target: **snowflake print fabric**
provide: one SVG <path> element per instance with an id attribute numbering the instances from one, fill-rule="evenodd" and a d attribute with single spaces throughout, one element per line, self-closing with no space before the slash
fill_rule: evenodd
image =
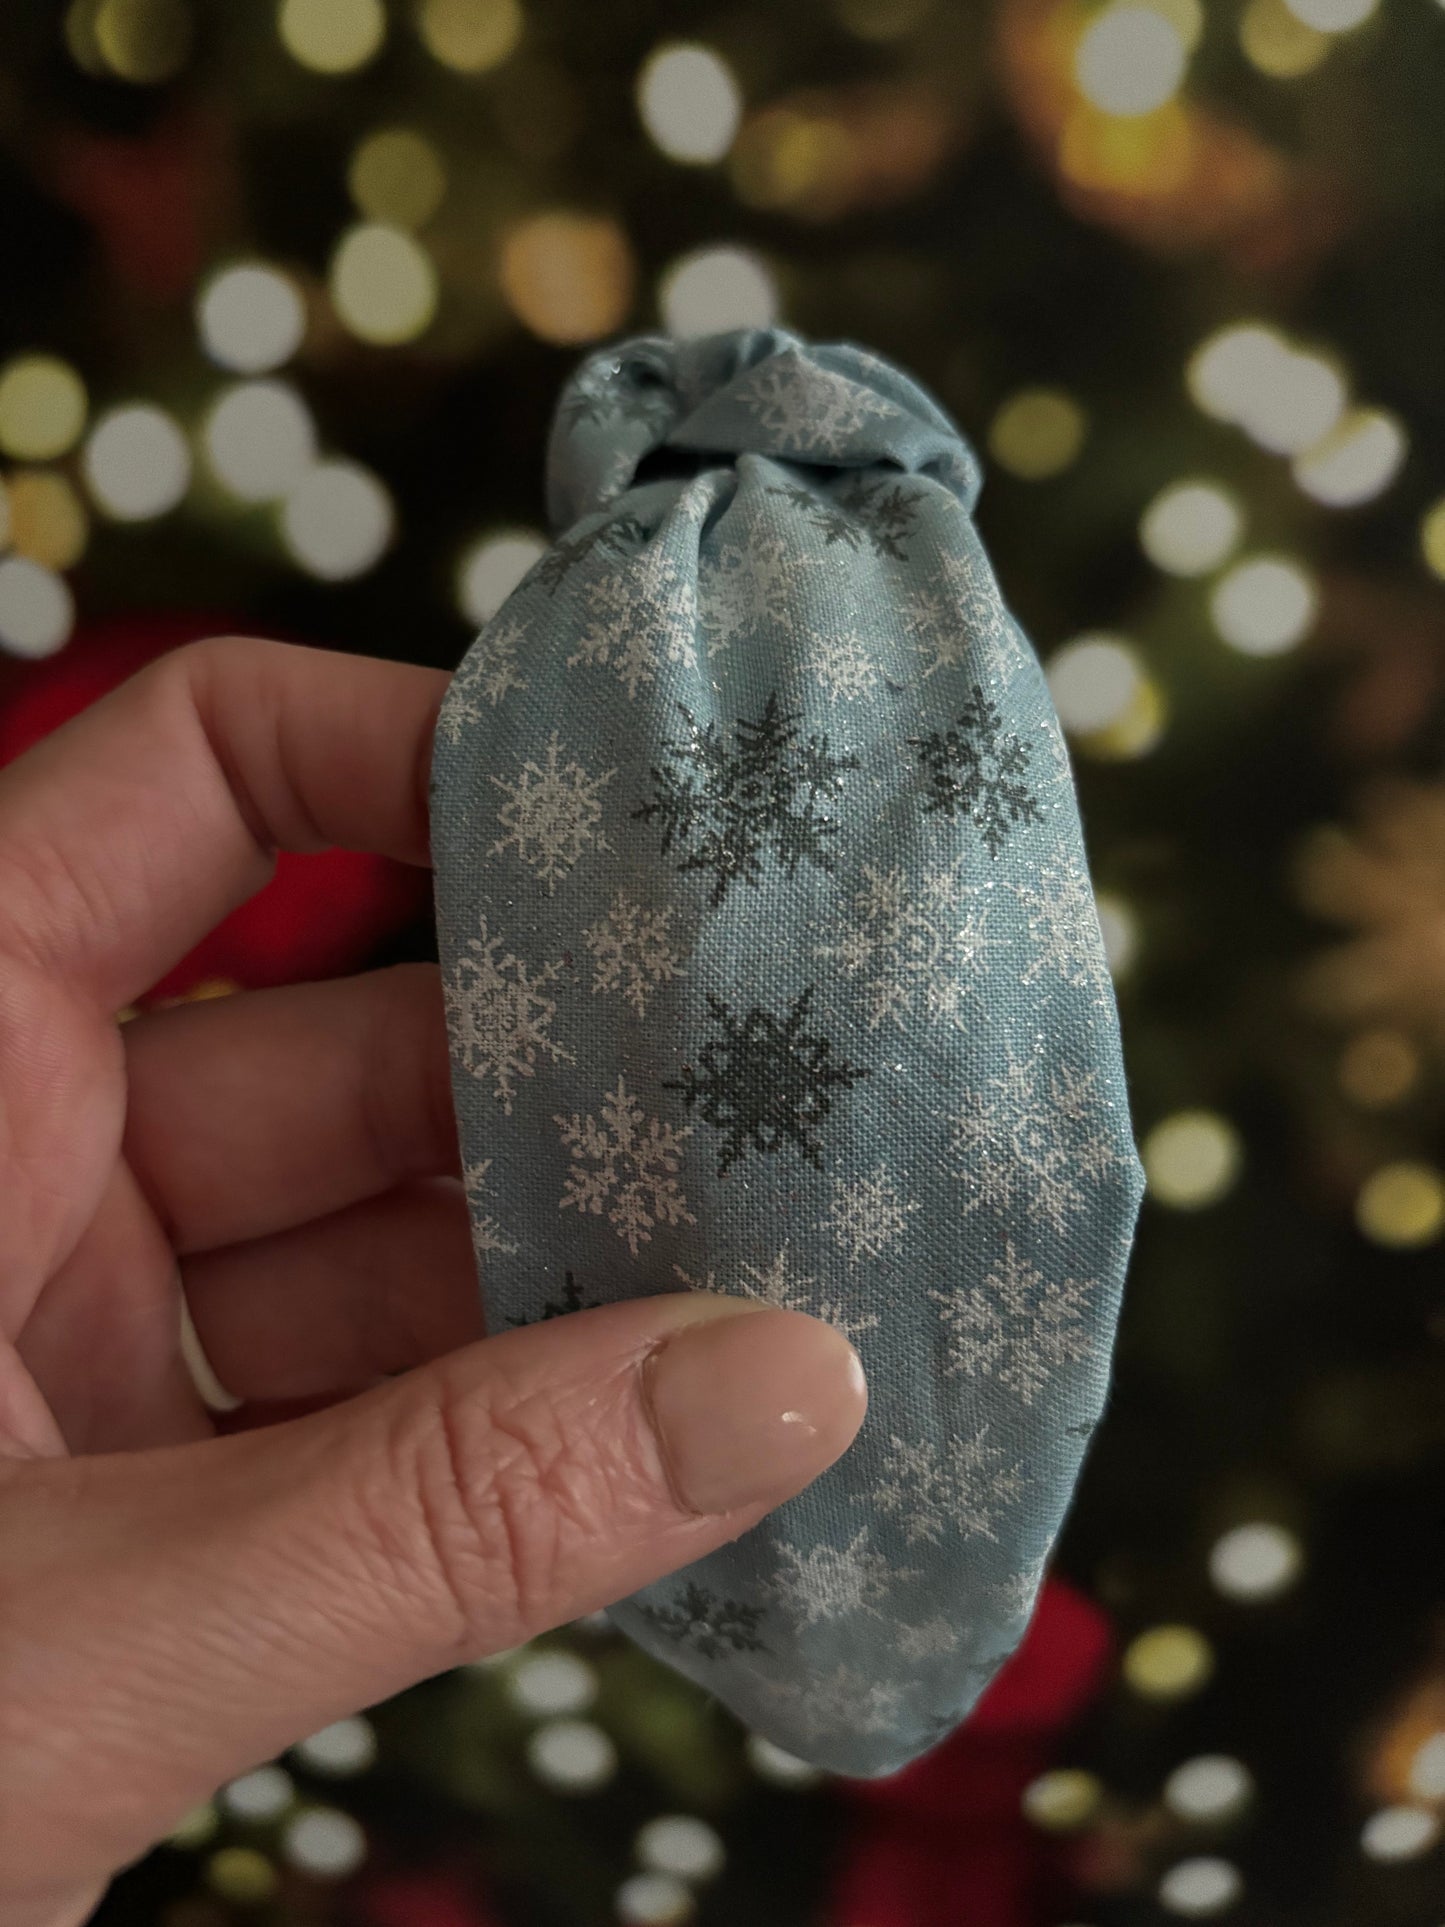
<path id="1" fill-rule="evenodd" d="M 479 1277 L 493 1329 L 571 1315 L 619 1298 L 698 1289 L 813 1314 L 849 1336 L 869 1375 L 870 1413 L 845 1458 L 740 1540 L 612 1608 L 615 1623 L 782 1747 L 846 1775 L 888 1773 L 938 1742 L 970 1709 L 1022 1635 L 1108 1389 L 1113 1335 L 1142 1181 L 1129 1121 L 1113 997 L 1064 745 L 1035 653 L 1004 602 L 973 522 L 980 470 L 958 429 L 915 381 L 858 346 L 813 344 L 776 327 L 679 342 L 648 335 L 587 357 L 562 392 L 548 443 L 547 498 L 556 539 L 474 642 L 452 682 L 435 734 L 431 818 L 453 1084 Z"/>

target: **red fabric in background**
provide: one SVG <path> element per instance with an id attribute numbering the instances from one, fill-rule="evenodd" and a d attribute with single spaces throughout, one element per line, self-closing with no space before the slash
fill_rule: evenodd
<path id="1" fill-rule="evenodd" d="M 1047 1580 L 1028 1633 L 962 1729 L 924 1758 L 886 1780 L 846 1782 L 837 1793 L 851 1814 L 846 1843 L 823 1919 L 828 1927 L 1042 1927 L 1058 1917 L 1061 1877 L 1054 1846 L 1022 1815 L 1021 1800 L 1026 1787 L 1056 1762 L 1061 1736 L 1086 1710 L 1104 1686 L 1113 1655 L 1109 1623 L 1101 1610 L 1066 1582 Z"/>
<path id="2" fill-rule="evenodd" d="M 152 997 L 176 997 L 209 980 L 222 979 L 247 989 L 319 979 L 358 968 L 378 942 L 419 912 L 427 900 L 429 881 L 426 873 L 363 852 L 331 851 L 315 854 L 280 853 L 271 883 L 235 911 L 152 988 Z M 0 766 L 10 761 L 164 652 L 207 636 L 237 633 L 237 625 L 218 613 L 169 613 L 121 618 L 83 628 L 63 651 L 44 661 L 11 669 L 0 709 Z"/>

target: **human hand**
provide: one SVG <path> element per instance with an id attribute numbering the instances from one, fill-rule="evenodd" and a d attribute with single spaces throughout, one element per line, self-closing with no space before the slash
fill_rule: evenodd
<path id="1" fill-rule="evenodd" d="M 252 640 L 216 639 L 169 655 L 37 747 L 0 781 L 0 1927 L 74 1927 L 109 1880 L 218 1785 L 329 1722 L 423 1678 L 609 1603 L 737 1536 L 832 1463 L 854 1437 L 866 1403 L 860 1364 L 842 1335 L 806 1316 L 693 1293 L 625 1303 L 484 1339 L 457 1156 L 438 973 L 420 966 L 114 1019 L 230 908 L 264 884 L 275 848 L 361 847 L 425 865 L 430 742 L 445 675 Z M 236 1429 L 217 1432 L 179 1349 L 182 1283 L 201 1343 L 223 1385 L 246 1402 Z"/>

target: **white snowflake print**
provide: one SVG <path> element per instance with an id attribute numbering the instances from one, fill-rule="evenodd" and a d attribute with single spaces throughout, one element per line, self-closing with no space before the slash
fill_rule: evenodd
<path id="1" fill-rule="evenodd" d="M 896 1644 L 901 1655 L 910 1662 L 921 1662 L 931 1658 L 952 1655 L 965 1643 L 959 1627 L 940 1615 L 918 1625 L 900 1624 L 895 1628 Z"/>
<path id="2" fill-rule="evenodd" d="M 772 1679 L 761 1682 L 768 1697 L 783 1709 L 809 1739 L 824 1739 L 836 1733 L 885 1733 L 893 1730 L 902 1715 L 905 1687 L 873 1678 L 842 1662 L 830 1672 L 803 1681 Z"/>
<path id="3" fill-rule="evenodd" d="M 802 1312 L 826 1322 L 851 1339 L 880 1325 L 878 1313 L 852 1311 L 840 1300 L 817 1296 L 815 1278 L 791 1272 L 786 1243 L 776 1257 L 762 1268 L 745 1262 L 732 1282 L 719 1285 L 717 1272 L 709 1269 L 700 1280 L 675 1264 L 674 1273 L 689 1289 L 745 1296 L 773 1308 Z"/>
<path id="4" fill-rule="evenodd" d="M 1096 1005 L 1107 1005 L 1112 986 L 1090 879 L 1077 861 L 1045 865 L 1035 881 L 1013 887 L 1024 908 L 1034 953 L 1021 978 L 1025 984 L 1034 983 L 1044 974 L 1055 975 L 1067 986 L 1092 988 Z"/>
<path id="5" fill-rule="evenodd" d="M 899 1240 L 906 1230 L 908 1215 L 919 1208 L 918 1201 L 903 1198 L 893 1183 L 886 1166 L 881 1162 L 872 1173 L 853 1180 L 834 1179 L 834 1199 L 831 1212 L 819 1228 L 829 1229 L 852 1263 L 878 1258 L 886 1248 Z"/>
<path id="6" fill-rule="evenodd" d="M 527 963 L 503 948 L 503 939 L 490 937 L 486 918 L 481 919 L 480 934 L 457 959 L 448 983 L 447 1020 L 452 1054 L 473 1077 L 492 1083 L 494 1095 L 506 1115 L 511 1115 L 518 1077 L 529 1077 L 539 1056 L 571 1063 L 571 1055 L 547 1035 L 557 1007 L 546 991 L 560 973 L 561 964 L 547 964 L 533 975 Z"/>
<path id="7" fill-rule="evenodd" d="M 805 1550 L 785 1542 L 777 1550 L 783 1563 L 766 1587 L 770 1597 L 801 1625 L 812 1625 L 858 1613 L 882 1618 L 878 1605 L 887 1599 L 895 1581 L 920 1577 L 914 1570 L 896 1571 L 886 1556 L 868 1549 L 869 1531 L 866 1526 L 842 1549 L 822 1544 Z"/>
<path id="8" fill-rule="evenodd" d="M 893 1435 L 888 1475 L 878 1480 L 869 1492 L 854 1495 L 856 1503 L 866 1503 L 900 1519 L 908 1543 L 939 1544 L 953 1536 L 995 1538 L 1007 1508 L 1023 1492 L 1023 1480 L 1018 1463 L 1007 1463 L 1002 1449 L 989 1443 L 983 1430 L 973 1439 L 950 1437 L 942 1448 L 932 1440 L 910 1442 Z"/>
<path id="9" fill-rule="evenodd" d="M 1029 1565 L 989 1588 L 989 1595 L 1005 1627 L 1011 1630 L 1031 1615 L 1044 1577 L 1047 1561 L 1046 1556 L 1041 1556 Z"/>
<path id="10" fill-rule="evenodd" d="M 694 664 L 697 608 L 694 580 L 667 551 L 653 545 L 588 585 L 586 592 L 586 623 L 576 652 L 567 659 L 569 668 L 585 662 L 614 668 L 632 701 L 643 686 L 653 684 L 661 664 Z"/>
<path id="11" fill-rule="evenodd" d="M 913 1017 L 963 1028 L 965 1000 L 978 992 L 984 955 L 1003 941 L 986 935 L 987 913 L 973 903 L 974 892 L 960 881 L 961 861 L 928 873 L 917 886 L 898 867 L 886 871 L 863 865 L 864 887 L 853 896 L 855 923 L 838 944 L 818 947 L 817 954 L 840 965 L 846 975 L 866 977 L 869 995 L 869 1029 L 889 1022 L 902 1031 Z"/>
<path id="12" fill-rule="evenodd" d="M 845 453 L 851 440 L 869 423 L 897 418 L 898 408 L 859 383 L 809 363 L 796 349 L 768 357 L 733 394 L 754 416 L 762 427 L 787 440 L 795 450 L 837 456 Z"/>
<path id="13" fill-rule="evenodd" d="M 606 1216 L 635 1259 L 640 1244 L 650 1241 L 655 1224 L 695 1223 L 676 1175 L 681 1165 L 681 1142 L 692 1134 L 692 1125 L 678 1129 L 648 1117 L 620 1075 L 615 1090 L 606 1094 L 599 1118 L 555 1115 L 565 1145 L 574 1160 L 558 1209 L 574 1207 L 580 1212 Z"/>
<path id="14" fill-rule="evenodd" d="M 672 943 L 669 928 L 675 908 L 651 909 L 643 907 L 624 893 L 618 892 L 605 916 L 584 930 L 584 940 L 594 959 L 593 992 L 600 993 L 619 991 L 640 1018 L 646 1015 L 649 996 L 659 986 L 684 974 L 681 953 Z"/>
<path id="15" fill-rule="evenodd" d="M 529 639 L 529 626 L 513 614 L 502 614 L 482 630 L 460 666 L 449 689 L 438 720 L 438 729 L 454 745 L 460 742 L 465 727 L 483 720 L 484 703 L 494 708 L 510 691 L 524 689 L 529 685 L 518 669 L 518 652 Z"/>
<path id="16" fill-rule="evenodd" d="M 572 870 L 586 847 L 611 848 L 600 827 L 602 816 L 600 793 L 618 772 L 615 767 L 594 778 L 575 760 L 562 761 L 558 733 L 552 732 L 543 763 L 529 758 L 512 782 L 493 776 L 488 780 L 508 798 L 498 811 L 498 820 L 508 833 L 492 844 L 489 853 L 495 855 L 514 845 L 519 859 L 535 871 L 554 894 L 557 880 Z"/>
<path id="17" fill-rule="evenodd" d="M 508 1238 L 496 1219 L 484 1210 L 482 1200 L 490 1195 L 490 1187 L 485 1178 L 493 1161 L 489 1158 L 466 1166 L 463 1171 L 463 1180 L 471 1217 L 472 1244 L 479 1262 L 492 1253 L 515 1254 L 519 1247 Z"/>
<path id="18" fill-rule="evenodd" d="M 978 1290 L 930 1291 L 928 1296 L 942 1307 L 946 1341 L 945 1376 L 963 1375 L 996 1381 L 1008 1387 L 1028 1406 L 1049 1383 L 1055 1368 L 1088 1359 L 1095 1349 L 1084 1320 L 1098 1282 L 1068 1278 L 1048 1281 L 1006 1238 L 1003 1256 Z"/>
<path id="19" fill-rule="evenodd" d="M 1008 681 L 1025 659 L 1025 648 L 1008 614 L 985 562 L 964 555 L 943 554 L 938 561 L 938 586 L 914 589 L 906 602 L 905 619 L 906 632 L 924 660 L 924 681 L 943 670 L 994 668 Z"/>
<path id="20" fill-rule="evenodd" d="M 879 686 L 880 678 L 876 661 L 876 645 L 870 643 L 856 631 L 848 630 L 834 633 L 813 632 L 807 659 L 814 676 L 833 702 L 855 702 Z"/>
<path id="21" fill-rule="evenodd" d="M 961 1109 L 948 1119 L 954 1133 L 949 1152 L 957 1162 L 954 1174 L 965 1187 L 965 1212 L 985 1208 L 999 1213 L 1019 1206 L 1061 1233 L 1088 1202 L 1091 1190 L 1124 1159 L 1100 1126 L 1107 1107 L 1097 1090 L 1098 1072 L 1085 1072 L 1065 1062 L 1050 1071 L 1040 1060 L 1018 1060 L 1010 1051 L 1006 1071 L 988 1079 L 985 1091 L 968 1094 Z"/>
<path id="22" fill-rule="evenodd" d="M 757 639 L 760 633 L 789 620 L 797 592 L 799 571 L 815 566 L 815 558 L 800 555 L 776 535 L 755 534 L 746 547 L 732 543 L 721 545 L 714 560 L 700 559 L 697 623 L 710 658 L 744 639 Z"/>

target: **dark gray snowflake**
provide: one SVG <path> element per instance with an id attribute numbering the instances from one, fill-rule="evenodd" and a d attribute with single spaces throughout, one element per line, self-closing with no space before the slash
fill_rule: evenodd
<path id="1" fill-rule="evenodd" d="M 769 488 L 767 493 L 786 499 L 806 513 L 810 525 L 823 532 L 826 547 L 840 542 L 857 554 L 866 543 L 879 555 L 908 560 L 902 540 L 914 531 L 918 507 L 924 499 L 923 491 L 908 492 L 901 484 L 868 482 L 855 475 L 835 496 L 823 496 L 801 484 Z"/>
<path id="2" fill-rule="evenodd" d="M 688 1108 L 696 1107 L 704 1121 L 726 1134 L 717 1166 L 720 1178 L 748 1150 L 771 1155 L 791 1142 L 807 1162 L 822 1167 L 815 1133 L 833 1110 L 836 1092 L 848 1090 L 869 1073 L 867 1069 L 833 1057 L 831 1040 L 808 1029 L 813 991 L 811 986 L 794 1001 L 785 1019 L 756 1006 L 741 1018 L 722 1000 L 710 994 L 707 1003 L 722 1034 L 707 1041 L 698 1052 L 696 1065 L 685 1065 L 680 1079 L 668 1081 L 664 1087 L 681 1091 Z"/>
<path id="3" fill-rule="evenodd" d="M 527 584 L 541 587 L 553 594 L 572 568 L 596 549 L 604 552 L 619 553 L 639 547 L 648 539 L 650 533 L 636 516 L 628 514 L 603 522 L 584 534 L 569 537 L 555 544 L 535 563 L 525 579 Z"/>
<path id="4" fill-rule="evenodd" d="M 551 1300 L 545 1301 L 542 1309 L 536 1318 L 510 1318 L 508 1322 L 514 1327 L 525 1326 L 563 1316 L 579 1311 L 597 1308 L 602 1301 L 585 1297 L 571 1270 L 564 1273 L 564 1289 L 561 1302 Z"/>
<path id="5" fill-rule="evenodd" d="M 977 827 L 991 856 L 997 858 L 1014 826 L 1042 819 L 1041 805 L 1026 782 L 1032 749 L 1017 734 L 1003 730 L 1002 714 L 976 683 L 970 698 L 948 729 L 908 740 L 926 774 L 926 811 L 966 818 Z"/>
<path id="6" fill-rule="evenodd" d="M 765 1652 L 769 1650 L 757 1634 L 765 1610 L 715 1595 L 693 1581 L 687 1584 L 678 1602 L 669 1606 L 643 1605 L 640 1613 L 657 1631 L 680 1644 L 691 1644 L 704 1658 L 720 1658 L 728 1651 Z"/>
<path id="7" fill-rule="evenodd" d="M 856 754 L 835 754 L 827 734 L 800 739 L 797 716 L 783 712 L 774 692 L 757 721 L 740 720 L 729 736 L 714 721 L 700 727 L 689 710 L 678 704 L 688 728 L 688 738 L 664 745 L 671 764 L 651 768 L 655 795 L 633 811 L 633 817 L 661 823 L 663 854 L 681 846 L 686 852 L 678 871 L 709 871 L 715 879 L 711 902 L 718 905 L 734 882 L 760 883 L 763 851 L 770 851 L 790 877 L 804 861 L 825 872 L 835 865 L 830 845 L 840 826 L 820 805 L 820 799 L 840 793 L 844 773 L 860 766 Z"/>

